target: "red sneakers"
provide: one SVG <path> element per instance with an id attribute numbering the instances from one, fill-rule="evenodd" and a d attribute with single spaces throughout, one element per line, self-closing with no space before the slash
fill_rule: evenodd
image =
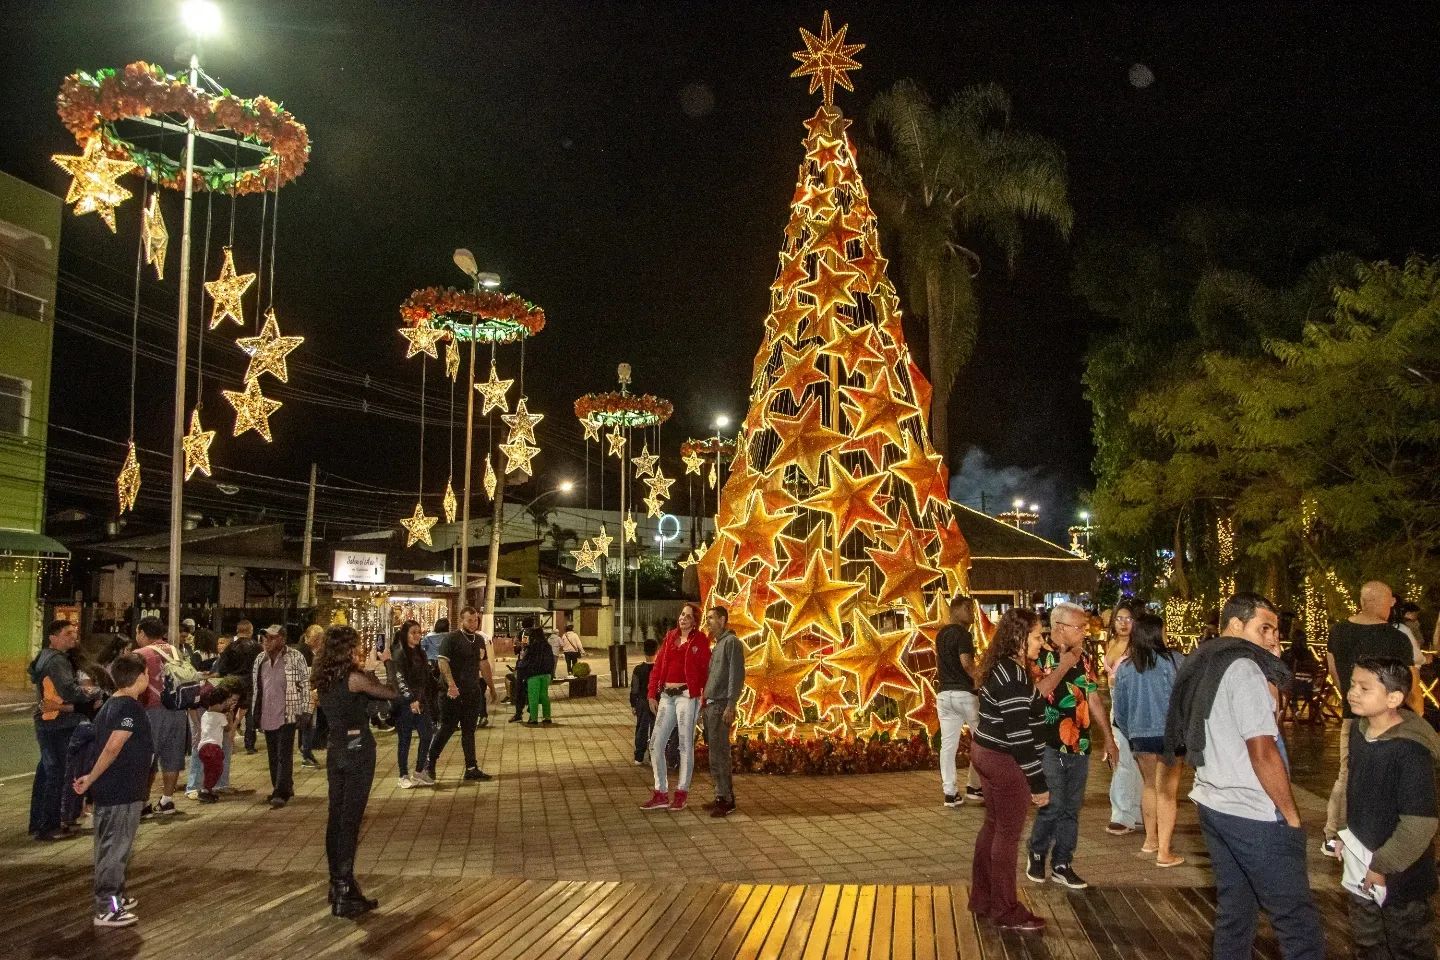
<path id="1" fill-rule="evenodd" d="M 666 793 L 659 791 L 653 791 L 649 800 L 640 806 L 641 809 L 647 811 L 664 810 L 670 808 L 670 803 L 669 798 Z"/>
<path id="2" fill-rule="evenodd" d="M 688 791 L 680 790 L 676 789 L 673 798 L 669 804 L 669 809 L 673 811 L 683 810 L 685 808 L 688 795 Z"/>

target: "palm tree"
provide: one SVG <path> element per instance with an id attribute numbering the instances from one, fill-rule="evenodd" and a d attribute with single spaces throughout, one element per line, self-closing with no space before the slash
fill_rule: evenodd
<path id="1" fill-rule="evenodd" d="M 911 313 L 924 320 L 927 329 L 929 374 L 934 389 L 931 413 L 931 436 L 936 450 L 948 459 L 948 399 L 958 371 L 974 354 L 979 318 L 975 287 L 982 263 L 977 241 L 989 241 L 1013 268 L 1021 249 L 1023 219 L 1048 221 L 1062 237 L 1068 237 L 1074 219 L 1068 196 L 1065 158 L 1059 146 L 1045 137 L 1012 128 L 1010 96 L 997 84 L 973 85 L 960 90 L 942 110 L 936 110 L 927 94 L 912 81 L 903 80 L 874 98 L 867 117 L 872 146 L 859 154 L 881 224 L 898 249 L 902 292 Z"/>

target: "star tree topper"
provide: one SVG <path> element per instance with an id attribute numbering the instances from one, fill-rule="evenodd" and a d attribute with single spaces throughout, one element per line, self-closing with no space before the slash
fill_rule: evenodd
<path id="1" fill-rule="evenodd" d="M 822 89 L 825 106 L 833 104 L 834 87 L 838 85 L 853 92 L 853 86 L 847 74 L 861 66 L 852 56 L 864 48 L 864 44 L 845 44 L 848 25 L 843 25 L 837 33 L 832 31 L 830 14 L 828 10 L 823 14 L 821 31 L 819 37 L 802 27 L 800 31 L 806 49 L 792 54 L 801 63 L 790 76 L 810 78 L 809 94 Z"/>

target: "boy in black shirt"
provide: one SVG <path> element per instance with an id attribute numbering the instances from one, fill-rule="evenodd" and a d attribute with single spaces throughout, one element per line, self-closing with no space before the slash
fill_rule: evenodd
<path id="1" fill-rule="evenodd" d="M 1374 854 L 1361 889 L 1384 888 L 1383 905 L 1352 892 L 1349 898 L 1352 936 L 1358 956 L 1436 960 L 1436 934 L 1429 902 L 1438 885 L 1432 846 L 1438 822 L 1433 764 L 1440 759 L 1440 738 L 1414 712 L 1401 708 L 1412 688 L 1411 664 L 1404 658 L 1362 657 L 1355 663 L 1346 699 L 1355 718 L 1350 734 L 1346 807 L 1350 834 Z"/>
<path id="2" fill-rule="evenodd" d="M 94 883 L 95 911 L 93 922 L 96 927 L 127 927 L 139 922 L 133 911 L 136 901 L 125 895 L 125 872 L 147 794 L 154 753 L 150 723 L 137 698 L 150 684 L 144 659 L 132 653 L 118 656 L 109 669 L 117 689 L 95 717 L 95 744 L 101 749 L 90 770 L 74 781 L 73 788 L 78 795 L 89 792 L 94 805 L 94 836 L 95 852 Z"/>
<path id="3" fill-rule="evenodd" d="M 633 763 L 638 766 L 644 765 L 646 753 L 656 714 L 650 708 L 647 693 L 649 680 L 658 646 L 657 641 L 648 637 L 644 642 L 644 662 L 636 667 L 631 674 L 630 703 L 636 718 L 634 736 L 634 756 Z"/>

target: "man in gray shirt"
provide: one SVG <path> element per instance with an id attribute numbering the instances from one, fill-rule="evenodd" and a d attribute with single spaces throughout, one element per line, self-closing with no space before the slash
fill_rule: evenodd
<path id="1" fill-rule="evenodd" d="M 702 720 L 705 739 L 709 752 L 709 765 L 716 792 L 716 800 L 707 806 L 713 818 L 723 818 L 736 809 L 731 778 L 731 730 L 735 717 L 735 708 L 745 684 L 744 646 L 728 627 L 728 609 L 713 606 L 706 618 L 706 630 L 713 639 L 708 677 L 703 696 Z"/>

